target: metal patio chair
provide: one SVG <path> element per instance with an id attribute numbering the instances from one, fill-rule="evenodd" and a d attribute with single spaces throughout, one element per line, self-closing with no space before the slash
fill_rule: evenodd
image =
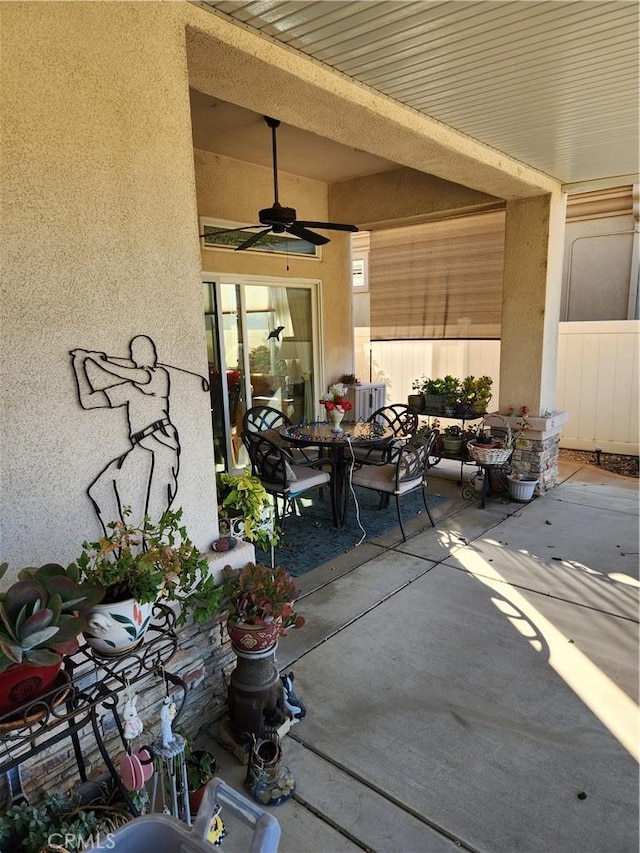
<path id="1" fill-rule="evenodd" d="M 429 456 L 437 431 L 431 430 L 424 434 L 416 436 L 396 447 L 394 461 L 384 464 L 367 464 L 352 473 L 352 485 L 375 491 L 381 495 L 380 509 L 386 504 L 390 495 L 395 497 L 399 523 L 404 542 L 406 538 L 400 506 L 400 497 L 421 488 L 426 511 L 432 526 L 436 527 L 427 504 L 427 481 L 426 477 L 429 466 Z"/>

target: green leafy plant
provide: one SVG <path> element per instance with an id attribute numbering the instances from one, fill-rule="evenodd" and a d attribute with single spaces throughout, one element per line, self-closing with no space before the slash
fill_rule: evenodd
<path id="1" fill-rule="evenodd" d="M 305 622 L 304 618 L 296 613 L 293 606 L 299 593 L 291 576 L 281 567 L 269 568 L 259 563 L 248 563 L 240 569 L 234 569 L 228 566 L 223 569 L 221 585 L 222 595 L 221 604 L 231 618 L 254 625 L 269 624 L 275 621 L 280 621 L 279 636 L 286 636 L 289 628 L 300 628 Z"/>
<path id="2" fill-rule="evenodd" d="M 18 573 L 18 579 L 6 591 L 0 592 L 0 672 L 14 664 L 25 663 L 41 666 L 55 665 L 61 661 L 62 655 L 74 653 L 78 646 L 76 638 L 86 626 L 85 612 L 103 599 L 104 591 L 101 586 L 79 582 L 79 570 L 72 565 L 66 569 L 57 564 L 46 564 L 38 568 L 25 568 Z M 8 568 L 7 562 L 0 565 L 0 579 L 4 576 Z"/>
<path id="3" fill-rule="evenodd" d="M 225 472 L 218 472 L 216 476 L 219 515 L 224 518 L 239 516 L 244 520 L 244 537 L 266 551 L 279 542 L 280 534 L 272 518 L 272 507 L 270 499 L 260 479 L 246 471 L 236 475 Z"/>
<path id="4" fill-rule="evenodd" d="M 111 533 L 95 542 L 84 542 L 82 552 L 75 563 L 82 579 L 106 589 L 105 600 L 111 603 L 133 598 L 141 604 L 155 602 L 176 602 L 181 606 L 177 624 L 184 624 L 189 613 L 197 624 L 219 613 L 219 591 L 209 570 L 207 561 L 189 538 L 185 526 L 181 524 L 182 510 L 166 511 L 156 524 L 146 517 L 139 527 L 126 521 L 112 522 L 107 526 Z M 125 517 L 131 510 L 125 509 Z"/>
<path id="5" fill-rule="evenodd" d="M 492 396 L 492 388 L 493 380 L 489 377 L 485 375 L 477 378 L 471 375 L 463 379 L 460 386 L 459 402 L 467 406 L 469 411 L 482 412 L 486 412 Z"/>
<path id="6" fill-rule="evenodd" d="M 2 850 L 11 850 L 22 853 L 40 853 L 47 850 L 61 850 L 71 853 L 85 849 L 87 844 L 109 846 L 109 834 L 132 818 L 124 803 L 76 805 L 60 792 L 53 793 L 47 792 L 38 804 L 33 805 L 26 802 L 10 806 L 0 818 L 0 846 Z"/>
<path id="7" fill-rule="evenodd" d="M 412 389 L 421 393 L 429 395 L 435 395 L 443 397 L 446 405 L 453 405 L 457 402 L 460 386 L 460 380 L 452 375 L 448 374 L 441 378 L 431 378 L 424 376 L 412 382 Z"/>
<path id="8" fill-rule="evenodd" d="M 446 427 L 443 432 L 444 435 L 450 438 L 463 438 L 463 432 L 462 428 L 458 425 L 452 425 Z"/>

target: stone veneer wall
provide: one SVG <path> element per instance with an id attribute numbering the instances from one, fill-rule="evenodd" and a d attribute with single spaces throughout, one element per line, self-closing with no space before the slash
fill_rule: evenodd
<path id="1" fill-rule="evenodd" d="M 527 474 L 535 475 L 538 479 L 535 493 L 540 494 L 554 487 L 558 482 L 559 477 L 558 464 L 562 426 L 569 420 L 568 412 L 560 411 L 541 416 L 527 417 L 526 428 L 521 416 L 507 418 L 517 444 L 510 462 L 514 470 Z M 504 430 L 505 415 L 488 415 L 484 422 L 492 428 Z"/>
<path id="2" fill-rule="evenodd" d="M 514 469 L 524 474 L 529 474 L 538 477 L 537 493 L 541 493 L 555 486 L 558 481 L 558 462 L 559 456 L 560 434 L 556 433 L 543 439 L 520 439 L 512 457 L 511 464 Z"/>
<path id="3" fill-rule="evenodd" d="M 202 625 L 188 625 L 178 632 L 178 647 L 173 657 L 166 665 L 166 670 L 182 678 L 187 686 L 187 698 L 177 726 L 190 736 L 195 736 L 202 727 L 218 720 L 226 712 L 227 688 L 230 674 L 235 667 L 236 659 L 229 642 L 224 617 L 218 617 Z M 66 738 L 21 765 L 23 788 L 30 799 L 36 802 L 45 791 L 67 791 L 80 781 L 71 739 Z M 159 712 L 165 692 L 164 681 L 151 675 L 134 686 L 137 697 L 137 711 L 146 728 L 133 747 L 152 742 L 160 737 Z M 89 723 L 79 733 L 81 749 L 89 778 L 95 778 L 105 772 L 106 768 L 98 749 L 91 724 Z M 111 713 L 107 711 L 101 716 L 100 727 L 109 754 L 116 767 L 123 748 Z M 7 794 L 6 783 L 3 775 L 0 785 L 0 808 L 4 810 Z"/>

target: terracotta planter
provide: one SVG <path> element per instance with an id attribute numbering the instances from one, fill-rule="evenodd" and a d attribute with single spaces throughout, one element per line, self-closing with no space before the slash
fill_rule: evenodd
<path id="1" fill-rule="evenodd" d="M 209 755 L 211 763 L 211 774 L 203 784 L 195 790 L 189 787 L 188 794 L 190 809 L 192 817 L 197 814 L 208 781 L 216 774 L 216 761 L 213 755 L 205 750 L 193 750 L 191 753 L 191 765 L 197 768 L 202 760 L 203 757 Z M 190 760 L 187 759 L 188 770 L 189 768 Z"/>
<path id="2" fill-rule="evenodd" d="M 233 648 L 243 654 L 262 654 L 274 648 L 278 639 L 280 627 L 280 623 L 276 621 L 267 625 L 254 625 L 242 622 L 229 618 L 227 622 L 227 629 Z"/>
<path id="3" fill-rule="evenodd" d="M 52 687 L 62 666 L 62 660 L 58 663 L 48 666 L 34 666 L 23 663 L 10 666 L 0 674 L 0 715 L 8 714 L 20 707 L 34 701 Z"/>
<path id="4" fill-rule="evenodd" d="M 154 603 L 140 604 L 133 599 L 112 603 L 102 603 L 97 605 L 89 611 L 87 629 L 83 632 L 87 643 L 99 653 L 105 655 L 117 655 L 129 651 L 141 642 L 150 623 Z"/>

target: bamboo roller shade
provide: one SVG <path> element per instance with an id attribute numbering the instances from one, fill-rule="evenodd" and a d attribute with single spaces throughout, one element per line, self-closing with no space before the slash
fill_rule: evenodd
<path id="1" fill-rule="evenodd" d="M 504 247 L 505 211 L 493 211 L 487 213 L 381 231 L 372 231 L 370 237 L 369 278 L 372 340 L 463 338 L 500 338 Z"/>

